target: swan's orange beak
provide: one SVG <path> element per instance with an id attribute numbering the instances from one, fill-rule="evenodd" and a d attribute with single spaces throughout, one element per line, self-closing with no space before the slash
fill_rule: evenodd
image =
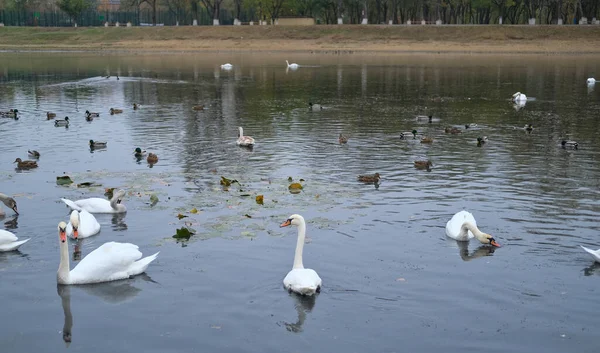
<path id="1" fill-rule="evenodd" d="M 77 239 L 78 237 L 78 230 L 77 228 L 73 228 L 73 235 L 74 239 Z"/>
<path id="2" fill-rule="evenodd" d="M 66 242 L 66 231 L 61 229 L 59 235 L 60 235 L 60 239 L 62 243 Z"/>
<path id="3" fill-rule="evenodd" d="M 279 226 L 281 227 L 286 227 L 291 225 L 291 221 L 292 220 L 288 219 Z"/>
<path id="4" fill-rule="evenodd" d="M 496 247 L 501 247 L 501 245 L 495 241 L 496 240 L 492 238 L 490 241 L 490 244 Z"/>

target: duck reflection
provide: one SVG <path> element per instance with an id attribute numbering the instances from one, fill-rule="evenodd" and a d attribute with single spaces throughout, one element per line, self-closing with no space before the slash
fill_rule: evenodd
<path id="1" fill-rule="evenodd" d="M 104 302 L 110 304 L 120 304 L 137 296 L 142 290 L 132 285 L 132 284 L 140 280 L 152 282 L 156 283 L 148 275 L 142 275 L 130 280 L 125 280 L 102 283 L 95 284 L 81 285 L 75 287 L 81 290 L 92 296 L 98 297 Z M 64 323 L 62 332 L 64 341 L 68 347 L 72 339 L 73 317 L 71 310 L 71 292 L 72 286 L 59 284 L 57 287 L 57 292 L 60 297 L 64 315 Z"/>
<path id="2" fill-rule="evenodd" d="M 111 222 L 115 231 L 124 231 L 128 229 L 127 225 L 124 221 L 126 214 L 127 213 L 115 213 L 117 214 L 113 214 Z"/>
<path id="3" fill-rule="evenodd" d="M 287 331 L 297 333 L 304 331 L 302 327 L 306 319 L 307 313 L 311 312 L 314 307 L 316 300 L 316 295 L 310 296 L 305 296 L 299 295 L 295 293 L 290 293 L 289 296 L 294 298 L 295 306 L 297 313 L 297 321 L 294 323 L 290 323 L 284 322 Z"/>
<path id="4" fill-rule="evenodd" d="M 469 250 L 468 248 L 469 242 L 465 241 L 456 241 L 459 248 L 459 255 L 463 261 L 470 261 L 479 258 L 488 256 L 492 256 L 495 250 L 495 247 L 487 245 L 482 245 L 469 254 Z"/>
<path id="5" fill-rule="evenodd" d="M 594 262 L 589 266 L 583 269 L 584 275 L 584 276 L 599 275 L 600 275 L 600 263 Z"/>

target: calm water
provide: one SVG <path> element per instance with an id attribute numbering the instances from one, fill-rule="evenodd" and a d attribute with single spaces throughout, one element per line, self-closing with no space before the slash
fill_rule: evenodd
<path id="1" fill-rule="evenodd" d="M 600 88 L 587 89 L 585 78 L 600 77 L 600 61 L 588 57 L 394 56 L 237 55 L 221 54 L 175 55 L 9 54 L 0 55 L 0 109 L 19 108 L 20 120 L 0 119 L 0 191 L 16 197 L 21 215 L 16 218 L 9 209 L 2 225 L 21 238 L 33 238 L 17 252 L 0 254 L 0 346 L 7 352 L 79 351 L 92 352 L 171 352 L 194 351 L 227 352 L 434 352 L 535 352 L 597 352 L 600 270 L 578 246 L 600 247 L 600 123 Z M 134 242 L 145 255 L 161 252 L 144 277 L 112 283 L 56 289 L 59 254 L 56 225 L 70 213 L 60 200 L 102 196 L 106 187 L 125 188 L 126 216 L 96 215 L 102 226 L 101 234 L 70 245 L 86 254 L 106 241 Z M 292 265 L 297 230 L 277 226 L 294 212 L 307 218 L 309 242 L 304 249 L 304 263 L 323 277 L 323 292 L 314 299 L 301 299 L 285 292 L 280 282 Z M 466 247 L 446 238 L 444 228 L 448 219 L 463 208 L 473 212 L 481 229 L 492 234 L 504 246 L 493 251 L 473 241 Z M 38 170 L 16 172 L 13 160 L 27 157 L 28 148 L 41 151 Z M 258 141 L 253 151 L 235 147 L 238 125 Z M 414 129 L 435 139 L 431 145 L 399 140 L 400 133 Z M 132 156 L 135 146 L 157 153 L 160 159 L 152 168 Z M 357 174 L 378 172 L 383 176 L 379 188 L 356 182 Z M 186 223 L 198 232 L 187 242 L 179 243 L 170 237 Z M 72 119 L 70 128 L 57 127 L 44 118 L 47 110 Z M 533 98 L 522 110 L 514 109 L 508 98 L 518 90 Z M 303 193 L 288 193 L 288 177 L 305 179 Z M 479 125 L 458 135 L 444 134 L 444 126 L 462 126 L 472 122 Z M 414 169 L 413 160 L 428 158 L 434 163 L 431 172 Z M 561 138 L 577 140 L 582 148 L 576 151 L 559 148 Z M 89 139 L 109 141 L 106 149 L 89 151 Z M 76 183 L 70 186 L 56 186 L 56 177 L 67 173 Z M 220 175 L 242 183 L 225 190 L 219 185 Z M 84 121 L 85 109 L 102 113 L 93 123 Z M 285 58 L 305 66 L 293 72 L 285 70 Z M 324 104 L 322 112 L 308 112 L 308 101 Z M 415 121 L 417 114 L 434 114 L 433 123 Z M 347 146 L 336 143 L 339 132 L 351 136 Z M 103 186 L 79 189 L 75 184 L 92 181 Z M 478 149 L 475 138 L 488 135 L 489 143 Z M 220 71 L 220 63 L 233 62 L 233 71 Z M 109 116 L 109 107 L 125 109 L 124 114 Z M 530 122 L 536 128 L 530 136 L 521 128 Z M 72 343 L 63 343 L 63 331 L 71 331 Z M 191 111 L 196 104 L 205 104 L 204 112 Z M 149 204 L 152 193 L 161 200 L 155 205 Z M 255 203 L 258 194 L 264 195 L 264 206 Z M 131 109 L 133 102 L 143 105 L 139 111 Z"/>

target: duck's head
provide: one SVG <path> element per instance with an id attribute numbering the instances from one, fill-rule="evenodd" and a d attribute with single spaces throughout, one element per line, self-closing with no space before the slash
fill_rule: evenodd
<path id="1" fill-rule="evenodd" d="M 78 229 L 80 224 L 79 223 L 79 212 L 75 210 L 73 210 L 70 216 L 70 221 L 73 228 L 73 236 L 76 240 L 78 237 Z"/>
<path id="2" fill-rule="evenodd" d="M 58 229 L 59 239 L 61 243 L 65 243 L 67 239 L 66 238 L 66 230 L 67 224 L 63 221 L 61 221 L 58 225 Z"/>
<path id="3" fill-rule="evenodd" d="M 12 163 L 21 163 L 22 161 L 22 159 L 20 158 L 16 158 L 16 160 Z M 563 146 L 565 142 L 566 144 L 566 141 L 562 141 L 564 142 L 563 144 Z"/>
<path id="4" fill-rule="evenodd" d="M 137 147 L 134 152 L 136 153 L 134 154 L 141 154 L 142 152 L 141 148 Z"/>
<path id="5" fill-rule="evenodd" d="M 69 121 L 69 117 L 67 115 L 64 120 L 67 121 Z"/>
<path id="6" fill-rule="evenodd" d="M 562 140 L 561 143 L 562 146 L 565 146 L 567 142 L 566 140 Z"/>
<path id="7" fill-rule="evenodd" d="M 413 135 L 414 136 L 418 135 L 417 134 L 417 130 L 413 129 L 415 130 L 412 130 L 411 132 Z"/>
<path id="8" fill-rule="evenodd" d="M 280 225 L 280 227 L 286 227 L 292 225 L 299 226 L 304 223 L 304 219 L 301 215 L 295 214 L 291 215 L 290 215 L 287 220 Z"/>
<path id="9" fill-rule="evenodd" d="M 89 144 L 90 146 L 94 146 L 94 141 L 93 140 L 89 140 Z"/>
<path id="10" fill-rule="evenodd" d="M 310 102 L 307 104 L 311 107 L 314 105 L 312 104 L 314 103 Z"/>

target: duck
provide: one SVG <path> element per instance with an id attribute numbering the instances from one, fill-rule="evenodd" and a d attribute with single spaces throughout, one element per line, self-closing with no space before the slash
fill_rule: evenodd
<path id="1" fill-rule="evenodd" d="M 480 147 L 486 143 L 487 143 L 488 139 L 487 135 L 482 137 L 477 137 L 477 146 Z"/>
<path id="2" fill-rule="evenodd" d="M 562 147 L 565 148 L 569 148 L 578 149 L 578 144 L 576 141 L 568 140 L 562 140 L 561 143 Z"/>
<path id="3" fill-rule="evenodd" d="M 110 108 L 110 113 L 111 115 L 123 113 L 123 110 L 121 109 Z"/>
<path id="4" fill-rule="evenodd" d="M 528 124 L 524 126 L 524 131 L 525 129 L 527 133 L 531 133 L 533 131 L 533 127 L 532 124 Z"/>
<path id="5" fill-rule="evenodd" d="M 524 94 L 520 92 L 516 92 L 516 93 L 512 95 L 512 101 L 515 102 L 522 102 L 527 101 L 527 96 Z"/>
<path id="6" fill-rule="evenodd" d="M 376 173 L 372 175 L 359 175 L 358 177 L 358 181 L 366 183 L 379 183 L 380 179 L 380 174 L 378 173 Z"/>
<path id="7" fill-rule="evenodd" d="M 142 157 L 146 156 L 146 151 L 141 149 L 142 148 L 137 147 L 134 151 L 134 156 L 137 158 L 142 158 Z"/>
<path id="8" fill-rule="evenodd" d="M 74 239 L 85 238 L 98 234 L 100 231 L 101 226 L 93 215 L 85 210 L 78 211 L 73 209 L 70 216 L 70 220 L 66 228 L 66 235 Z"/>
<path id="9" fill-rule="evenodd" d="M 423 143 L 431 143 L 435 140 L 433 138 L 425 136 L 426 137 L 421 138 L 420 142 Z"/>
<path id="10" fill-rule="evenodd" d="M 348 137 L 343 135 L 341 132 L 339 135 L 339 143 L 342 144 L 346 144 L 348 141 Z"/>
<path id="11" fill-rule="evenodd" d="M 444 131 L 446 132 L 444 133 L 456 134 L 461 133 L 463 132 L 459 129 L 455 127 L 446 127 Z"/>
<path id="12" fill-rule="evenodd" d="M 4 230 L 0 230 L 0 252 L 16 251 L 19 247 L 25 243 L 30 240 L 30 238 L 23 240 L 19 241 L 17 236 L 11 232 Z"/>
<path id="13" fill-rule="evenodd" d="M 0 193 L 0 201 L 9 208 L 13 210 L 17 216 L 18 215 L 19 215 L 16 201 L 11 197 L 2 193 Z M 1 206 L 0 207 L 0 216 L 5 216 L 5 212 Z"/>
<path id="14" fill-rule="evenodd" d="M 295 70 L 299 68 L 299 65 L 296 63 L 294 63 L 290 64 L 288 60 L 286 60 L 287 68 L 292 69 L 290 70 Z"/>
<path id="15" fill-rule="evenodd" d="M 195 105 L 197 106 L 193 106 L 192 109 L 196 111 L 200 111 L 204 110 L 204 105 Z"/>
<path id="16" fill-rule="evenodd" d="M 239 146 L 248 147 L 252 147 L 255 143 L 255 139 L 249 136 L 244 136 L 243 133 L 243 129 L 242 127 L 238 127 L 239 131 L 238 136 L 236 143 Z"/>
<path id="17" fill-rule="evenodd" d="M 48 112 L 47 112 L 46 116 L 48 121 L 49 120 L 50 120 L 56 117 L 56 113 Z"/>
<path id="18" fill-rule="evenodd" d="M 136 103 L 133 103 L 133 109 L 136 110 L 140 108 L 141 106 Z"/>
<path id="19" fill-rule="evenodd" d="M 221 69 L 226 70 L 231 70 L 233 67 L 233 65 L 229 63 L 225 63 L 225 64 L 220 65 Z"/>
<path id="20" fill-rule="evenodd" d="M 312 111 L 319 111 L 323 110 L 323 106 L 320 104 L 314 104 L 311 102 L 309 102 L 309 110 Z"/>
<path id="21" fill-rule="evenodd" d="M 465 124 L 465 129 L 474 128 L 472 127 L 476 127 L 479 126 L 475 123 L 471 123 L 469 124 Z"/>
<path id="22" fill-rule="evenodd" d="M 433 119 L 433 117 L 432 115 L 426 116 L 428 115 L 420 115 L 416 116 L 416 118 L 417 121 L 422 121 L 426 120 L 430 123 L 432 123 Z"/>
<path id="23" fill-rule="evenodd" d="M 150 164 L 154 164 L 158 162 L 158 157 L 157 155 L 153 153 L 149 153 L 147 157 L 147 162 Z"/>
<path id="24" fill-rule="evenodd" d="M 28 155 L 31 157 L 36 158 L 40 158 L 40 153 L 38 151 L 34 150 L 28 150 Z"/>
<path id="25" fill-rule="evenodd" d="M 86 115 L 85 118 L 85 120 L 89 122 L 93 121 L 94 117 L 90 115 Z"/>
<path id="26" fill-rule="evenodd" d="M 105 141 L 99 141 L 89 140 L 89 144 L 90 148 L 102 148 L 107 147 L 107 142 Z"/>
<path id="27" fill-rule="evenodd" d="M 580 245 L 581 248 L 588 253 L 593 257 L 594 261 L 600 263 L 600 249 L 598 250 L 593 250 Z"/>
<path id="28" fill-rule="evenodd" d="M 96 112 L 89 112 L 87 109 L 85 112 L 86 116 L 97 117 L 99 117 L 100 114 Z"/>
<path id="29" fill-rule="evenodd" d="M 58 230 L 60 250 L 60 262 L 57 274 L 57 284 L 72 285 L 98 283 L 126 279 L 145 272 L 150 263 L 154 261 L 158 256 L 159 252 L 143 258 L 138 246 L 130 243 L 107 242 L 102 245 L 90 253 L 80 261 L 74 269 L 70 271 L 69 254 L 66 232 L 67 224 L 62 220 L 58 225 Z"/>
<path id="30" fill-rule="evenodd" d="M 12 163 L 17 163 L 17 168 L 20 169 L 30 169 L 37 168 L 38 166 L 36 161 L 30 160 L 26 160 L 24 161 L 20 159 L 22 158 L 16 158 L 16 160 Z"/>
<path id="31" fill-rule="evenodd" d="M 118 192 L 113 194 L 112 198 L 108 200 L 101 198 L 90 198 L 74 201 L 63 198 L 60 199 L 68 206 L 74 210 L 80 211 L 85 210 L 90 213 L 123 213 L 127 212 L 127 208 L 122 203 L 122 199 L 126 194 L 124 190 L 119 190 Z"/>
<path id="32" fill-rule="evenodd" d="M 414 167 L 418 169 L 425 169 L 430 170 L 430 167 L 434 165 L 428 160 L 416 160 L 418 161 L 414 161 Z"/>
<path id="33" fill-rule="evenodd" d="M 458 241 L 468 241 L 473 238 L 477 238 L 482 244 L 488 244 L 496 247 L 500 247 L 500 244 L 489 234 L 481 232 L 478 227 L 474 217 L 470 212 L 464 210 L 457 213 L 447 222 L 445 230 L 447 236 Z"/>
<path id="34" fill-rule="evenodd" d="M 587 84 L 589 85 L 593 85 L 597 82 L 595 78 L 588 78 L 586 81 Z"/>
<path id="35" fill-rule="evenodd" d="M 294 260 L 292 270 L 288 272 L 283 281 L 284 288 L 289 292 L 293 292 L 305 296 L 312 296 L 321 291 L 322 281 L 317 272 L 312 269 L 304 268 L 302 255 L 305 239 L 306 224 L 304 218 L 300 215 L 294 214 L 289 216 L 287 220 L 282 223 L 279 227 L 287 227 L 293 225 L 298 227 L 298 234 Z"/>
<path id="36" fill-rule="evenodd" d="M 400 139 L 404 140 L 409 139 L 416 139 L 417 135 L 417 130 L 413 130 L 410 132 L 404 132 L 400 133 Z M 411 136 L 412 134 L 412 138 Z"/>
<path id="37" fill-rule="evenodd" d="M 19 113 L 18 109 L 11 109 L 8 111 L 0 112 L 0 116 L 2 116 L 4 117 L 18 119 L 18 113 Z"/>
<path id="38" fill-rule="evenodd" d="M 69 119 L 68 115 L 67 117 L 66 117 L 62 120 L 55 120 L 54 123 L 55 126 L 63 126 L 68 127 L 70 122 Z"/>

